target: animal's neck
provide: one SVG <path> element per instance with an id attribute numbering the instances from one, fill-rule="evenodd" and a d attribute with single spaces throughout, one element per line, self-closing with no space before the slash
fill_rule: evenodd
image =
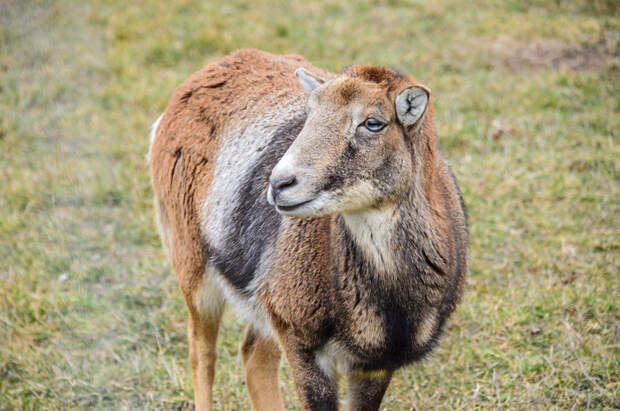
<path id="1" fill-rule="evenodd" d="M 407 261 L 403 261 L 403 251 L 410 249 L 418 249 L 423 252 L 427 248 L 432 248 L 433 229 L 432 224 L 433 219 L 426 190 L 420 186 L 413 185 L 410 191 L 399 203 L 387 205 L 381 208 L 364 210 L 359 212 L 342 214 L 342 218 L 344 225 L 343 229 L 347 230 L 356 248 L 360 250 L 365 260 L 373 267 L 376 273 L 388 275 L 398 275 L 407 265 Z"/>

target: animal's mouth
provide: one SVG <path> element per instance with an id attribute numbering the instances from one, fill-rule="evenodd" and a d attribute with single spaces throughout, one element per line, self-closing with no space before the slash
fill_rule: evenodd
<path id="1" fill-rule="evenodd" d="M 315 200 L 315 198 L 311 198 L 311 199 L 303 201 L 293 204 L 289 204 L 285 205 L 275 204 L 277 211 L 282 213 L 287 214 L 304 206 Z"/>
<path id="2" fill-rule="evenodd" d="M 278 195 L 274 195 L 274 191 L 270 185 L 267 194 L 267 199 L 268 203 L 274 206 L 278 212 L 284 215 L 292 215 L 290 216 L 299 215 L 306 215 L 305 212 L 307 212 L 306 206 L 317 199 L 318 197 L 315 195 L 308 199 L 299 201 L 294 198 L 286 198 L 286 196 Z M 307 193 L 304 197 L 307 197 Z"/>

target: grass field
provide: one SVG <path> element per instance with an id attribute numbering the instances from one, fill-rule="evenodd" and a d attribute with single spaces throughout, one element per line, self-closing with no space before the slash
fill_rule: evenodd
<path id="1" fill-rule="evenodd" d="M 204 1 L 80 1 L 4 0 L 0 2 L 0 409 L 184 408 L 193 398 L 185 333 L 185 306 L 155 231 L 146 158 L 148 126 L 160 115 L 177 85 L 207 62 L 243 46 L 276 52 L 302 54 L 317 65 L 335 72 L 354 62 L 389 66 L 414 75 L 433 90 L 441 146 L 460 182 L 469 209 L 471 230 L 471 273 L 464 301 L 452 318 L 440 346 L 429 359 L 398 372 L 384 400 L 383 409 L 607 409 L 620 407 L 620 139 L 620 19 L 615 1 L 507 0 L 502 2 L 405 0 L 294 2 L 260 0 Z M 220 338 L 215 393 L 217 410 L 249 410 L 238 347 L 244 325 L 227 312 Z M 288 365 L 282 365 L 282 382 L 287 409 L 298 409 Z"/>

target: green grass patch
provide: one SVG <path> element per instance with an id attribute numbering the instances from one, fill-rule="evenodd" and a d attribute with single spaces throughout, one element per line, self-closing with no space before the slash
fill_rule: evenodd
<path id="1" fill-rule="evenodd" d="M 153 223 L 152 196 L 145 159 L 150 124 L 160 115 L 177 85 L 208 62 L 240 47 L 254 47 L 277 53 L 300 53 L 317 65 L 335 72 L 352 63 L 385 65 L 410 73 L 433 90 L 441 146 L 461 185 L 469 209 L 472 241 L 471 273 L 464 301 L 449 323 L 439 348 L 426 360 L 398 372 L 384 400 L 383 409 L 607 409 L 620 407 L 619 153 L 620 91 L 617 2 L 603 0 L 470 2 L 405 0 L 292 2 L 260 0 L 143 2 L 50 0 L 8 0 L 0 3 L 0 409 L 183 408 L 193 401 L 185 335 L 186 310 L 173 273 L 165 257 Z M 238 350 L 244 327 L 228 312 L 221 331 L 215 391 L 216 409 L 250 409 Z M 298 409 L 289 369 L 282 364 L 282 382 L 287 409 Z"/>

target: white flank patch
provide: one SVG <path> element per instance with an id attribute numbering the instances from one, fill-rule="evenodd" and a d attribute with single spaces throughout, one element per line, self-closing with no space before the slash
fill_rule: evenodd
<path id="1" fill-rule="evenodd" d="M 217 155 L 213 178 L 209 193 L 202 205 L 201 219 L 203 230 L 212 246 L 220 250 L 225 247 L 230 231 L 227 226 L 228 217 L 238 203 L 238 193 L 248 171 L 256 162 L 266 148 L 275 131 L 299 111 L 300 102 L 278 102 L 272 109 L 244 124 L 236 124 L 224 131 L 223 142 Z"/>

